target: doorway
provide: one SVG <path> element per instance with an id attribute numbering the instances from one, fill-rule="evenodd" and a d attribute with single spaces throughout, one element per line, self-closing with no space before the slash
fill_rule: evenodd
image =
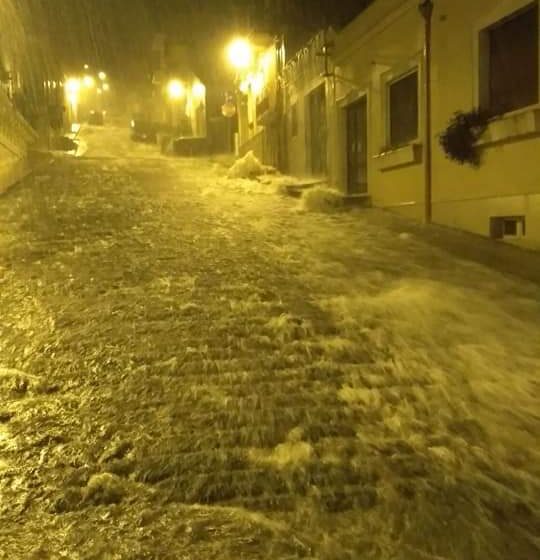
<path id="1" fill-rule="evenodd" d="M 368 160 L 367 143 L 367 99 L 365 96 L 357 101 L 346 107 L 346 139 L 347 161 L 347 191 L 349 195 L 353 195 L 364 194 L 368 192 L 367 175 L 367 164 Z"/>
<path id="2" fill-rule="evenodd" d="M 309 135 L 308 140 L 308 152 L 311 174 L 315 176 L 324 176 L 327 171 L 327 130 L 326 103 L 325 84 L 322 84 L 307 96 L 307 106 L 309 127 L 308 130 Z"/>

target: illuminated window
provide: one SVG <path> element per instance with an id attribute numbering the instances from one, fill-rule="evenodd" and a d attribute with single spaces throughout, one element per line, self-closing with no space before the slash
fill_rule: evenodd
<path id="1" fill-rule="evenodd" d="M 297 103 L 295 103 L 291 105 L 290 110 L 290 124 L 291 136 L 293 137 L 297 136 L 298 132 L 298 110 Z"/>
<path id="2" fill-rule="evenodd" d="M 389 141 L 390 147 L 398 147 L 406 144 L 418 138 L 418 72 L 414 71 L 389 83 L 388 90 L 389 130 Z"/>
<path id="3" fill-rule="evenodd" d="M 523 9 L 513 13 L 481 32 L 480 39 L 481 105 L 495 114 L 500 114 L 538 103 L 539 61 L 538 2 L 534 2 Z"/>

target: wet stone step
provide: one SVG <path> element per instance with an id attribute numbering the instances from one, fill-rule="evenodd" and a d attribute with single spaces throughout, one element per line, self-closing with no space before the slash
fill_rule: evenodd
<path id="1" fill-rule="evenodd" d="M 221 501 L 219 505 L 234 506 L 240 506 L 250 510 L 273 512 L 292 512 L 307 506 L 312 512 L 316 510 L 327 513 L 340 513 L 355 510 L 369 510 L 377 505 L 377 493 L 375 488 L 369 485 L 344 485 L 337 489 L 325 489 L 302 495 L 294 492 L 288 492 L 280 494 L 267 494 L 260 496 L 241 496 L 228 500 Z"/>
<path id="2" fill-rule="evenodd" d="M 230 412 L 219 409 L 205 412 L 201 411 L 175 410 L 171 415 L 171 420 L 177 423 L 186 429 L 197 430 L 202 433 L 208 430 L 225 430 L 244 429 L 250 426 L 280 428 L 290 427 L 289 429 L 316 421 L 320 423 L 340 423 L 353 422 L 355 418 L 355 412 L 345 408 L 318 408 L 310 406 L 308 407 L 285 407 L 277 410 L 267 409 L 239 410 Z M 356 418 L 361 419 L 361 412 L 358 412 Z"/>
<path id="3" fill-rule="evenodd" d="M 290 487 L 285 479 L 279 474 L 270 470 L 260 470 L 225 471 L 193 476 L 175 477 L 167 479 L 157 483 L 157 490 L 166 496 L 166 501 L 209 504 L 227 501 L 240 497 L 258 497 L 267 494 L 296 494 L 297 490 Z"/>

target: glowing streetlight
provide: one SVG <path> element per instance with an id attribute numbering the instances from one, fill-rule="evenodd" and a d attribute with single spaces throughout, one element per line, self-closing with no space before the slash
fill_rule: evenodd
<path id="1" fill-rule="evenodd" d="M 102 86 L 103 91 L 107 92 L 108 91 L 110 90 L 110 85 L 108 83 L 104 83 Z"/>
<path id="2" fill-rule="evenodd" d="M 192 91 L 194 96 L 198 98 L 202 98 L 205 96 L 206 90 L 205 85 L 200 82 L 195 82 L 192 87 Z"/>
<path id="3" fill-rule="evenodd" d="M 107 76 L 105 72 L 101 71 L 98 74 L 99 79 L 102 81 L 106 80 Z"/>
<path id="4" fill-rule="evenodd" d="M 251 44 L 248 40 L 239 38 L 233 41 L 229 46 L 227 50 L 228 58 L 233 67 L 237 69 L 246 69 L 251 65 L 253 57 L 253 49 Z"/>
<path id="5" fill-rule="evenodd" d="M 87 70 L 89 69 L 89 65 L 88 64 L 84 64 L 84 69 Z"/>
<path id="6" fill-rule="evenodd" d="M 79 79 L 73 77 L 67 79 L 65 83 L 65 90 L 67 99 L 69 103 L 70 116 L 70 120 L 74 120 L 77 119 L 78 113 L 78 105 L 81 83 Z"/>
<path id="7" fill-rule="evenodd" d="M 90 88 L 94 87 L 95 83 L 95 79 L 91 76 L 89 75 L 85 75 L 83 79 L 83 84 L 85 87 Z"/>
<path id="8" fill-rule="evenodd" d="M 185 93 L 185 89 L 183 84 L 179 80 L 173 79 L 168 83 L 167 90 L 168 94 L 171 99 L 175 100 L 179 99 L 183 97 Z"/>
<path id="9" fill-rule="evenodd" d="M 78 93 L 80 89 L 80 80 L 77 78 L 70 78 L 66 81 L 65 86 L 65 88 L 68 93 Z"/>

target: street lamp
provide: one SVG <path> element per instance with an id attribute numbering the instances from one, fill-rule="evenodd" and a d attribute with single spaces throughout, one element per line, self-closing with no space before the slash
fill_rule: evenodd
<path id="1" fill-rule="evenodd" d="M 185 89 L 183 83 L 178 80 L 174 79 L 170 80 L 167 86 L 167 92 L 171 100 L 175 100 L 179 99 L 183 97 L 185 93 Z"/>
<path id="2" fill-rule="evenodd" d="M 107 76 L 105 72 L 101 71 L 98 74 L 99 79 L 102 81 L 106 80 Z"/>
<path id="3" fill-rule="evenodd" d="M 90 75 L 85 75 L 83 79 L 83 84 L 85 87 L 90 88 L 94 87 L 95 83 L 95 82 L 94 78 Z"/>
<path id="4" fill-rule="evenodd" d="M 232 65 L 232 66 L 238 70 L 246 69 L 251 65 L 253 58 L 253 48 L 250 42 L 246 39 L 239 38 L 232 41 L 229 45 L 227 51 L 229 61 Z"/>
<path id="5" fill-rule="evenodd" d="M 66 96 L 69 103 L 70 115 L 70 120 L 76 120 L 78 116 L 78 108 L 79 94 L 81 86 L 81 83 L 79 79 L 73 77 L 66 80 L 65 85 Z"/>
<path id="6" fill-rule="evenodd" d="M 192 89 L 193 95 L 197 98 L 202 99 L 200 98 L 204 98 L 206 90 L 205 85 L 198 81 L 193 84 Z"/>
<path id="7" fill-rule="evenodd" d="M 68 78 L 65 85 L 66 91 L 69 93 L 77 93 L 80 89 L 80 80 L 77 78 Z"/>

